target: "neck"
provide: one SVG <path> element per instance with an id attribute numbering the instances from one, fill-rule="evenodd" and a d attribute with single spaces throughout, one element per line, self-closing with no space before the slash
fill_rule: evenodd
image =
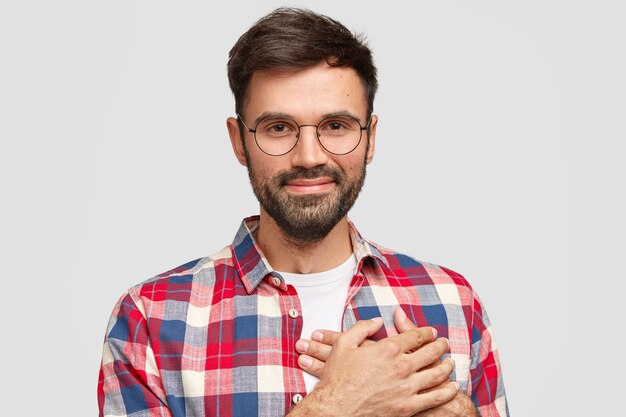
<path id="1" fill-rule="evenodd" d="M 285 235 L 275 222 L 265 211 L 261 208 L 260 223 L 255 238 L 257 243 L 273 269 L 280 271 L 304 274 L 322 272 L 338 266 L 348 258 L 353 251 L 350 236 L 350 227 L 346 216 L 320 241 L 309 244 L 304 244 Z"/>

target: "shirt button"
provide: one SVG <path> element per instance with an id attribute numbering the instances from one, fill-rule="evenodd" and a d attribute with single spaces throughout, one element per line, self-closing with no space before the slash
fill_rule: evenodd
<path id="1" fill-rule="evenodd" d="M 277 277 L 273 277 L 271 280 L 274 286 L 279 287 L 281 286 L 281 280 Z"/>
<path id="2" fill-rule="evenodd" d="M 293 403 L 296 404 L 297 404 L 302 401 L 303 397 L 301 394 L 295 394 L 292 398 Z"/>
<path id="3" fill-rule="evenodd" d="M 291 318 L 297 318 L 299 315 L 298 311 L 294 309 L 290 309 L 288 313 Z"/>

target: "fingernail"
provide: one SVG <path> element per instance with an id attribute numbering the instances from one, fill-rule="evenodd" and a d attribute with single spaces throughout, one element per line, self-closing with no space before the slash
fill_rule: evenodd
<path id="1" fill-rule="evenodd" d="M 452 365 L 453 369 L 455 369 L 455 361 L 452 359 L 451 358 L 447 358 L 450 362 Z"/>
<path id="2" fill-rule="evenodd" d="M 436 339 L 437 337 L 437 330 L 435 328 L 431 328 L 432 330 L 433 335 L 433 339 Z"/>
<path id="3" fill-rule="evenodd" d="M 303 353 L 307 351 L 309 346 L 309 341 L 305 339 L 301 339 L 297 341 L 295 346 L 297 351 L 298 351 Z"/>
<path id="4" fill-rule="evenodd" d="M 374 322 L 377 324 L 382 323 L 383 321 L 382 317 L 375 317 L 370 320 Z"/>
<path id="5" fill-rule="evenodd" d="M 455 386 L 458 392 L 459 389 L 460 391 L 460 385 L 457 381 L 453 381 L 453 383 Z"/>
<path id="6" fill-rule="evenodd" d="M 298 361 L 301 366 L 307 368 L 312 366 L 313 362 L 312 358 L 303 355 L 299 357 Z"/>
<path id="7" fill-rule="evenodd" d="M 322 342 L 323 340 L 323 333 L 316 331 L 314 331 L 311 336 L 311 339 L 318 342 Z"/>
<path id="8" fill-rule="evenodd" d="M 404 320 L 408 319 L 408 318 L 405 312 L 402 308 L 399 308 L 400 313 L 398 314 L 400 314 L 400 318 Z"/>

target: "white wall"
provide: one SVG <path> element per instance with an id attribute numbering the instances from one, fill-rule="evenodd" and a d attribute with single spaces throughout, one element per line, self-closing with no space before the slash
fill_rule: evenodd
<path id="1" fill-rule="evenodd" d="M 618 416 L 624 371 L 621 310 L 625 223 L 624 115 L 626 108 L 624 5 L 617 1 L 553 1 L 509 2 L 481 1 L 375 2 L 371 1 L 311 2 L 307 5 L 367 34 L 379 68 L 381 85 L 375 111 L 380 117 L 376 159 L 369 169 L 366 187 L 351 216 L 364 234 L 379 243 L 462 272 L 480 293 L 490 313 L 500 348 L 512 416 Z M 3 394 L 3 415 L 94 415 L 101 344 L 108 317 L 117 297 L 132 285 L 183 262 L 212 253 L 230 242 L 242 218 L 257 211 L 244 169 L 232 157 L 224 120 L 234 112 L 225 72 L 227 52 L 242 32 L 279 2 L 144 2 L 26 1 L 0 5 L 0 147 L 2 288 L 0 305 Z"/>

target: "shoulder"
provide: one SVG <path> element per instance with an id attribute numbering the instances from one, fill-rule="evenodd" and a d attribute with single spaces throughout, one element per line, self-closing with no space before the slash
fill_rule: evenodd
<path id="1" fill-rule="evenodd" d="M 403 253 L 388 248 L 373 242 L 369 242 L 372 246 L 376 248 L 384 260 L 388 278 L 397 279 L 401 281 L 407 282 L 414 286 L 434 286 L 443 291 L 458 291 L 463 297 L 474 298 L 474 291 L 471 285 L 465 277 L 461 274 L 452 269 L 433 263 L 421 260 Z"/>
<path id="2" fill-rule="evenodd" d="M 216 277 L 224 275 L 219 273 L 220 269 L 232 267 L 232 256 L 231 247 L 227 246 L 214 254 L 193 260 L 149 278 L 128 289 L 126 296 L 130 297 L 136 303 L 156 302 L 172 300 L 189 302 L 193 294 L 203 294 L 211 291 L 216 281 Z"/>

